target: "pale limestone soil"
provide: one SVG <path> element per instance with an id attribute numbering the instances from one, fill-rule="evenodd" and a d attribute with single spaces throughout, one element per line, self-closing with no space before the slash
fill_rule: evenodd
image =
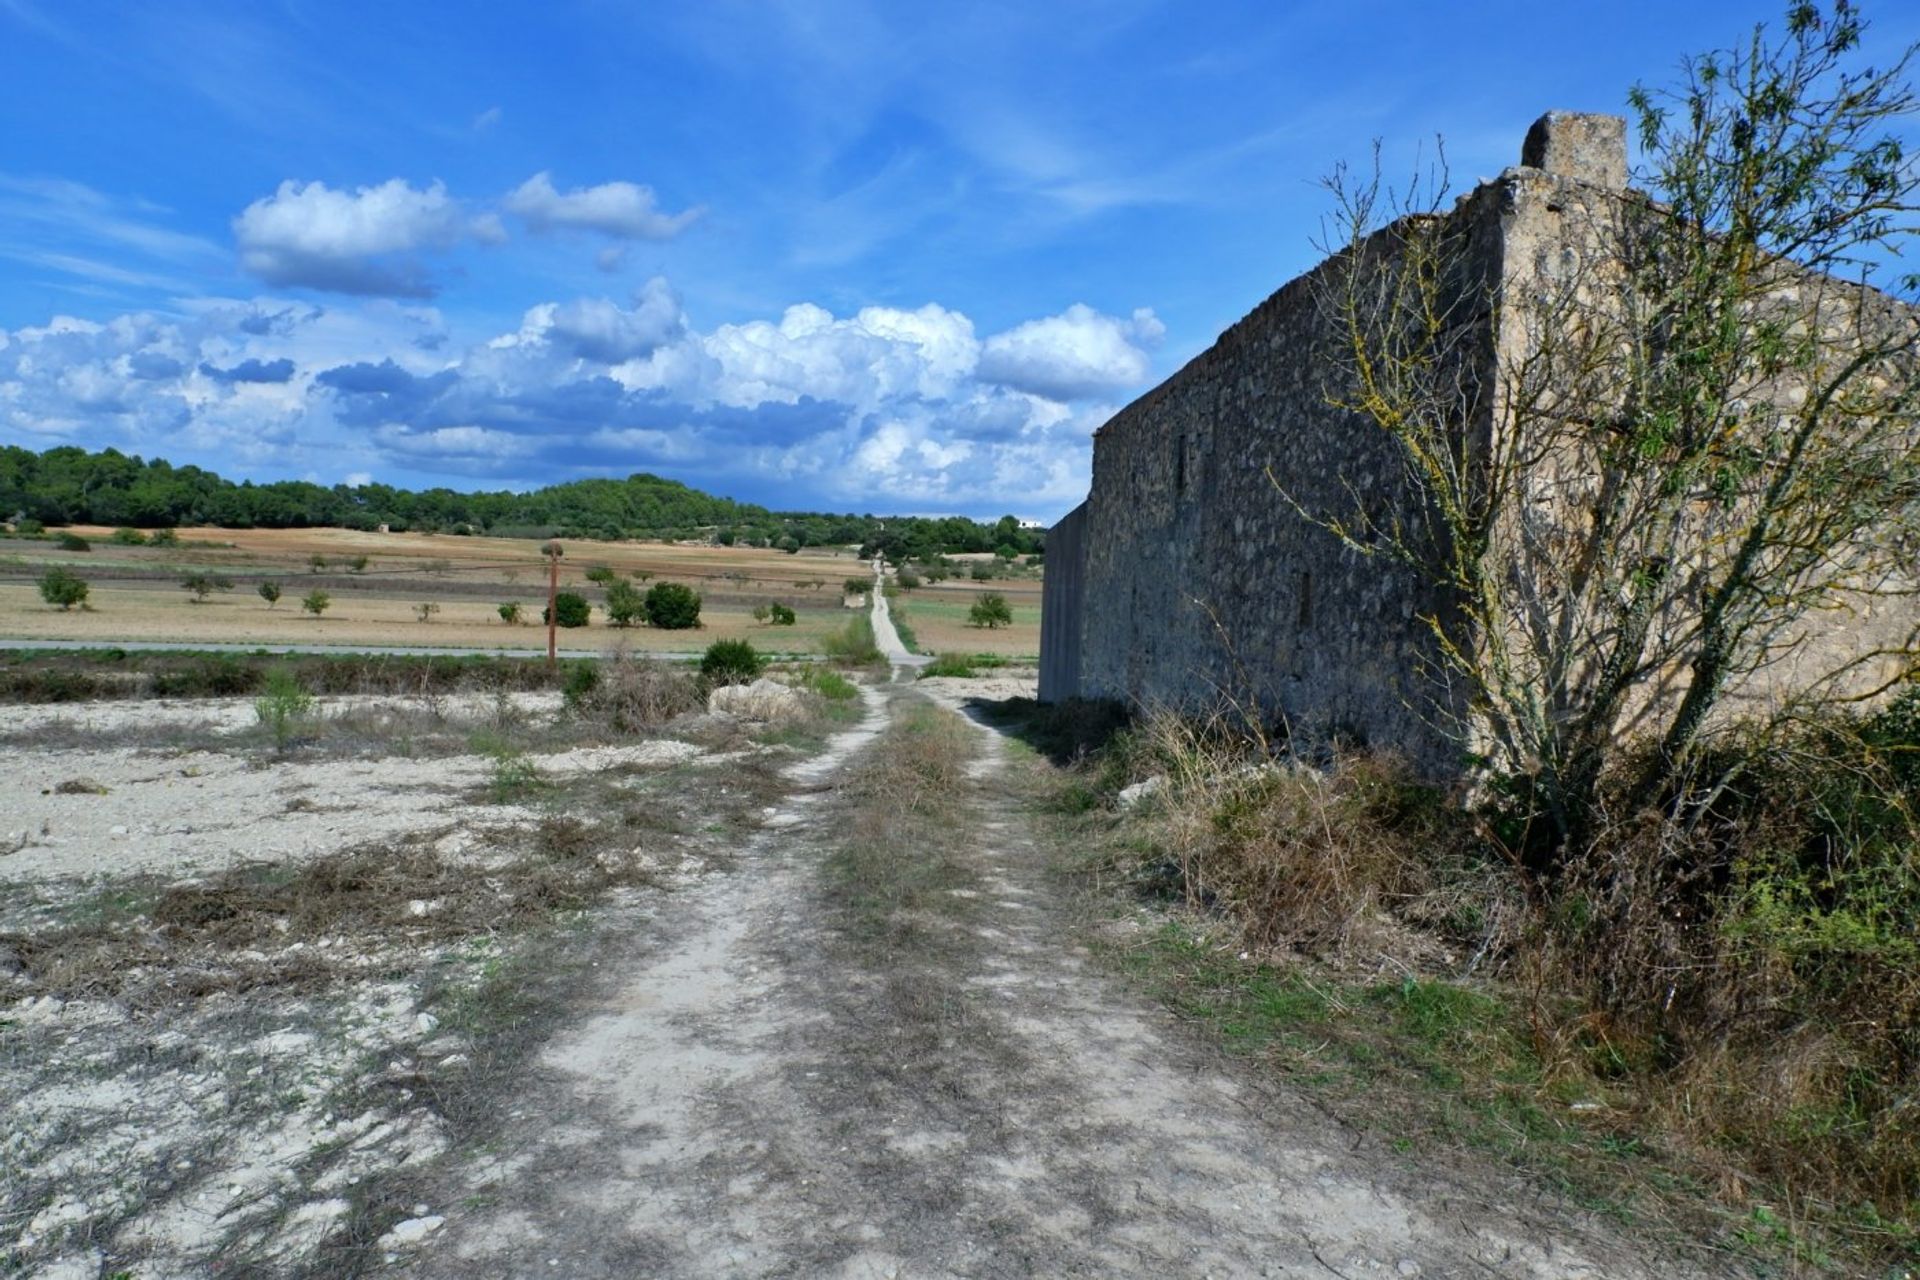
<path id="1" fill-rule="evenodd" d="M 1646 1259 L 1593 1223 L 1445 1158 L 1411 1169 L 1404 1158 L 1367 1151 L 1299 1096 L 1237 1076 L 1156 1008 L 1094 968 L 1055 905 L 1032 836 L 998 797 L 1001 745 L 983 732 L 975 765 L 980 915 L 938 953 L 848 959 L 819 866 L 839 831 L 835 802 L 811 784 L 741 850 L 737 874 L 714 878 L 676 900 L 676 916 L 634 947 L 545 1051 L 486 1158 L 452 1162 L 438 1202 L 455 1206 L 427 1245 L 397 1254 L 396 1266 L 427 1276 L 1237 1276 L 1536 1277 L 1545 1280 L 1646 1280 L 1702 1274 L 1682 1264 Z M 841 769 L 848 743 L 824 768 Z"/>

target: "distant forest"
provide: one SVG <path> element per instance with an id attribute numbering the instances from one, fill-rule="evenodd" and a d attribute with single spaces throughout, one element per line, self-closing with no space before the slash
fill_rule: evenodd
<path id="1" fill-rule="evenodd" d="M 958 517 L 931 518 L 779 512 L 710 495 L 678 482 L 643 473 L 620 479 L 587 479 L 544 487 L 524 494 L 504 491 L 464 493 L 444 488 L 414 491 L 378 484 L 325 486 L 301 481 L 233 482 L 206 470 L 104 450 L 58 447 L 39 453 L 15 446 L 0 446 L 0 518 L 55 526 L 78 523 L 143 528 L 207 525 L 229 528 L 347 527 L 533 538 L 702 539 L 799 551 L 800 547 L 857 544 L 896 556 L 907 554 L 1042 550 L 1041 531 L 1020 529 L 1012 515 L 990 524 Z"/>

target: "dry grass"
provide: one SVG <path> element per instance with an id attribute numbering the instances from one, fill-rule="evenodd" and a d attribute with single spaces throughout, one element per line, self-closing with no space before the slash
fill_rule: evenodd
<path id="1" fill-rule="evenodd" d="M 1859 753 L 1859 739 L 1831 733 L 1775 761 L 1752 761 L 1738 795 L 1724 796 L 1712 820 L 1688 829 L 1654 813 L 1606 825 L 1592 850 L 1540 872 L 1502 850 L 1500 813 L 1475 813 L 1415 782 L 1389 757 L 1343 754 L 1316 768 L 1284 761 L 1224 726 L 1150 717 L 1068 773 L 1055 794 L 1082 844 L 1102 850 L 1093 867 L 1180 904 L 1171 917 L 1227 944 L 1156 940 L 1147 969 L 1173 1002 L 1236 1037 L 1271 1046 L 1293 1070 L 1373 1081 L 1385 1059 L 1413 1061 L 1407 1114 L 1450 1115 L 1464 1100 L 1474 1121 L 1442 1125 L 1481 1143 L 1489 1132 L 1522 1135 L 1513 1156 L 1591 1193 L 1630 1197 L 1636 1215 L 1675 1216 L 1794 1275 L 1853 1274 L 1920 1262 L 1920 1112 L 1913 1100 L 1920 1046 L 1920 827 L 1892 774 L 1902 756 Z M 1431 1005 L 1500 1052 L 1420 1053 L 1415 1004 Z M 1117 791 L 1149 776 L 1165 779 L 1143 803 L 1116 813 Z M 1360 1050 L 1328 1067 L 1326 1050 L 1352 1041 Z M 1570 1125 L 1562 1117 L 1573 1102 L 1589 1117 Z"/>
<path id="2" fill-rule="evenodd" d="M 583 908 L 614 887 L 656 883 L 661 866 L 622 843 L 619 825 L 548 817 L 512 860 L 486 870 L 437 854 L 427 842 L 370 846 L 317 859 L 290 874 L 264 867 L 243 868 L 200 883 L 149 888 L 151 907 L 137 914 L 104 916 L 41 932 L 0 936 L 0 944 L 22 961 L 28 994 L 120 999 L 136 1007 L 265 987 L 309 988 L 363 975 L 379 956 L 537 924 L 559 911 Z"/>

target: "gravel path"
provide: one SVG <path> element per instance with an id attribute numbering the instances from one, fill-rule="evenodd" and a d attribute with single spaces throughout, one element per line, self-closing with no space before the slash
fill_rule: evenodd
<path id="1" fill-rule="evenodd" d="M 437 1202 L 454 1206 L 427 1245 L 396 1264 L 426 1276 L 661 1276 L 1002 1277 L 1025 1276 L 1530 1277 L 1545 1280 L 1652 1280 L 1701 1274 L 1671 1261 L 1652 1262 L 1517 1183 L 1368 1149 L 1297 1096 L 1237 1075 L 1159 1010 L 1095 968 L 1065 922 L 1024 816 L 1006 809 L 1001 740 L 982 730 L 973 762 L 970 854 L 980 907 L 951 947 L 848 961 L 820 869 L 845 820 L 826 784 L 854 765 L 893 708 L 918 695 L 898 687 L 868 691 L 869 722 L 792 779 L 800 793 L 773 807 L 740 852 L 738 870 L 688 890 L 656 935 L 639 940 L 541 1057 L 539 1076 L 515 1095 L 493 1157 L 472 1163 Z"/>

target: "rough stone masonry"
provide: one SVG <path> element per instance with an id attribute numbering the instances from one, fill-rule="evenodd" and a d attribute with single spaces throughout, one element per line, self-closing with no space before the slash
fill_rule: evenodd
<path id="1" fill-rule="evenodd" d="M 1373 514 L 1412 510 L 1395 444 L 1386 433 L 1329 402 L 1326 371 L 1314 357 L 1343 332 L 1320 303 L 1337 257 L 1284 286 L 1171 378 L 1120 412 L 1095 435 L 1092 492 L 1049 534 L 1042 631 L 1041 699 L 1100 698 L 1203 712 L 1229 705 L 1305 736 L 1390 745 L 1431 776 L 1456 774 L 1464 761 L 1455 730 L 1472 719 L 1460 696 L 1425 674 L 1439 669 L 1429 617 L 1446 617 L 1448 601 L 1401 563 L 1353 553 L 1319 523 L 1298 513 L 1367 506 Z M 1525 280 L 1592 249 L 1594 230 L 1628 197 L 1625 121 L 1615 116 L 1553 112 L 1526 134 L 1521 163 L 1466 195 L 1446 217 L 1463 246 L 1462 287 Z M 1823 647 L 1867 647 L 1912 625 L 1913 606 L 1907 603 L 1878 617 L 1854 618 Z M 1501 331 L 1492 309 L 1481 307 L 1464 350 L 1478 352 L 1489 378 L 1522 335 Z M 1391 228 L 1368 244 L 1392 254 Z"/>

